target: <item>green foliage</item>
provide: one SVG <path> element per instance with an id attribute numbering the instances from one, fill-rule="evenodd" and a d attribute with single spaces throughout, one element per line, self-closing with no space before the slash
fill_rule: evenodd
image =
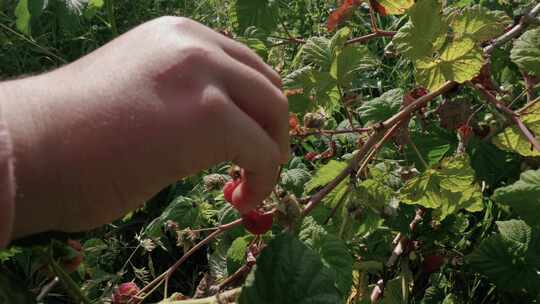
<path id="1" fill-rule="evenodd" d="M 496 222 L 500 233 L 489 237 L 483 241 L 477 249 L 472 254 L 468 256 L 468 263 L 476 270 L 485 275 L 502 289 L 513 290 L 518 290 L 523 288 L 530 292 L 538 293 L 540 284 L 540 276 L 537 271 L 540 266 L 540 236 L 538 231 L 532 228 L 522 221 L 516 220 L 510 220 L 510 221 Z"/>
<path id="2" fill-rule="evenodd" d="M 344 162 L 340 162 L 332 160 L 329 163 L 318 169 L 311 181 L 306 185 L 305 190 L 308 193 L 316 189 L 317 188 L 325 185 L 335 178 L 348 164 Z"/>
<path id="3" fill-rule="evenodd" d="M 514 42 L 514 46 L 511 52 L 511 57 L 512 61 L 518 65 L 520 69 L 532 75 L 540 76 L 540 28 L 536 28 L 528 31 L 522 36 Z"/>
<path id="4" fill-rule="evenodd" d="M 271 241 L 259 257 L 252 282 L 248 281 L 243 289 L 239 299 L 239 303 L 340 303 L 340 294 L 334 283 L 336 279 L 334 271 L 325 266 L 318 254 L 290 234 L 282 234 Z"/>
<path id="5" fill-rule="evenodd" d="M 533 171 L 527 171 L 521 174 L 520 180 L 509 186 L 498 188 L 493 195 L 493 199 L 498 202 L 509 206 L 522 218 L 531 225 L 536 225 L 540 224 L 540 214 L 539 210 L 540 202 L 540 170 Z"/>
<path id="6" fill-rule="evenodd" d="M 380 96 L 371 100 L 364 102 L 357 110 L 361 118 L 365 123 L 369 125 L 378 122 L 383 121 L 390 117 L 398 111 L 402 103 L 404 93 L 402 89 L 393 89 L 389 91 L 384 93 Z"/>
<path id="7" fill-rule="evenodd" d="M 367 4 L 338 1 L 233 0 L 173 1 L 149 0 L 99 0 L 79 1 L 57 0 L 0 1 L 0 67 L 0 78 L 7 79 L 51 70 L 82 57 L 139 24 L 163 15 L 188 16 L 248 46 L 281 74 L 291 113 L 299 119 L 300 127 L 290 133 L 292 159 L 281 168 L 278 185 L 260 205 L 265 211 L 276 210 L 272 231 L 262 236 L 252 236 L 241 225 L 222 231 L 217 229 L 241 218 L 236 209 L 224 201 L 221 185 L 209 189 L 203 179 L 210 174 L 225 175 L 231 164 L 221 164 L 166 187 L 142 208 L 111 224 L 80 235 L 84 260 L 73 274 L 64 274 L 61 258 L 50 266 L 48 250 L 66 253 L 65 259 L 77 256 L 75 250 L 67 250 L 64 241 L 53 241 L 54 246 L 18 244 L 0 252 L 0 303 L 30 303 L 51 279 L 45 270 L 52 266 L 63 280 L 43 301 L 73 298 L 94 303 L 108 302 L 116 285 L 130 280 L 143 287 L 164 273 L 192 247 L 217 230 L 219 234 L 186 259 L 168 280 L 168 294 L 203 297 L 213 295 L 219 288 L 242 288 L 239 303 L 370 303 L 371 290 L 380 279 L 384 279 L 383 294 L 378 303 L 531 303 L 540 299 L 539 280 L 540 258 L 539 219 L 540 175 L 536 151 L 513 123 L 482 99 L 469 81 L 480 82 L 519 117 L 533 134 L 540 134 L 540 102 L 532 102 L 539 94 L 539 28 L 531 23 L 516 37 L 485 55 L 483 48 L 505 32 L 519 14 L 531 7 L 530 1 L 463 0 L 459 1 L 417 0 L 381 0 L 368 3 L 377 10 L 371 19 Z M 349 163 L 370 137 L 391 126 L 380 124 L 400 111 L 420 85 L 433 92 L 450 80 L 460 85 L 426 103 L 412 113 L 394 134 L 368 148 L 369 162 Z M 325 113 L 323 129 L 303 129 L 302 118 L 309 112 Z M 429 255 L 443 257 L 445 266 L 428 275 L 423 263 Z M 326 195 L 318 193 L 344 171 L 365 164 L 362 170 L 351 172 Z M 340 13 L 336 31 L 327 32 L 328 12 L 353 5 Z M 407 239 L 405 252 L 396 257 L 394 238 L 399 234 Z M 144 302 L 164 302 L 161 285 Z M 466 138 L 456 129 L 466 122 L 471 129 Z M 304 209 L 316 200 L 321 200 L 309 214 Z M 34 237 L 45 244 L 51 243 L 41 235 Z M 381 32 L 373 34 L 372 21 Z M 411 224 L 420 208 L 422 216 Z"/>
<path id="8" fill-rule="evenodd" d="M 481 211 L 483 209 L 482 196 L 479 186 L 474 184 L 474 170 L 470 167 L 468 158 L 463 156 L 450 159 L 445 159 L 439 166 L 429 169 L 421 175 L 410 180 L 401 190 L 401 201 L 406 204 L 417 204 L 427 208 L 433 208 L 438 218 L 442 220 L 447 216 L 461 209 L 465 209 L 471 212 Z"/>
<path id="9" fill-rule="evenodd" d="M 504 150 L 516 152 L 524 156 L 540 156 L 540 152 L 534 149 L 529 142 L 518 128 L 517 126 L 513 125 L 506 128 L 493 139 L 493 143 L 498 147 Z M 521 116 L 521 120 L 530 131 L 534 134 L 540 134 L 540 103 L 536 103 L 528 108 Z"/>

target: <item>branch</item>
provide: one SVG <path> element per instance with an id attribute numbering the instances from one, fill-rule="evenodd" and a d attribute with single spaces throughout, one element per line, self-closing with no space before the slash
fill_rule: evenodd
<path id="1" fill-rule="evenodd" d="M 540 152 L 540 144 L 535 137 L 524 124 L 517 113 L 513 111 L 507 107 L 502 103 L 490 92 L 480 84 L 476 84 L 475 88 L 480 91 L 487 101 L 494 105 L 497 109 L 501 111 L 508 119 L 514 123 L 525 137 L 531 144 L 536 150 Z"/>
<path id="2" fill-rule="evenodd" d="M 347 45 L 358 43 L 363 43 L 371 39 L 379 37 L 393 37 L 396 33 L 397 32 L 385 31 L 376 31 L 378 32 L 373 32 L 364 36 L 353 38 L 349 40 L 344 44 Z"/>
<path id="3" fill-rule="evenodd" d="M 241 288 L 236 288 L 214 296 L 198 299 L 194 299 L 175 301 L 171 301 L 165 302 L 171 304 L 212 304 L 233 303 L 237 299 L 241 291 Z"/>
<path id="4" fill-rule="evenodd" d="M 439 89 L 416 100 L 407 106 L 390 118 L 374 127 L 375 131 L 360 149 L 344 170 L 322 189 L 311 197 L 302 213 L 304 216 L 311 212 L 323 199 L 327 195 L 342 181 L 352 173 L 358 171 L 359 164 L 361 163 L 372 149 L 384 136 L 388 131 L 403 120 L 409 117 L 410 114 L 422 107 L 430 101 L 439 96 L 449 91 L 457 85 L 455 82 L 447 82 Z"/>
<path id="5" fill-rule="evenodd" d="M 531 23 L 531 20 L 534 20 L 540 13 L 540 4 L 536 4 L 529 12 L 522 17 L 518 25 L 514 26 L 511 30 L 506 33 L 493 41 L 491 44 L 484 48 L 484 53 L 488 54 L 488 55 L 492 53 L 495 48 L 499 46 L 504 44 L 512 39 L 518 37 L 526 29 L 527 25 Z"/>
<path id="6" fill-rule="evenodd" d="M 213 239 L 226 231 L 227 231 L 238 226 L 242 223 L 242 218 L 232 222 L 218 227 L 218 229 L 213 232 L 193 247 L 187 252 L 173 265 L 166 271 L 164 272 L 143 288 L 130 302 L 135 301 L 134 303 L 139 303 L 147 297 L 158 287 L 164 282 L 167 283 L 169 278 L 176 269 L 195 252 L 208 243 Z"/>

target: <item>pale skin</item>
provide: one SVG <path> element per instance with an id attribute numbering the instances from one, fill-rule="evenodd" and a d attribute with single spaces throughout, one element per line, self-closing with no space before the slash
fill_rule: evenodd
<path id="1" fill-rule="evenodd" d="M 139 26 L 79 60 L 54 71 L 42 75 L 0 83 L 1 106 L 14 146 L 17 191 L 12 239 L 50 230 L 72 232 L 90 229 L 112 221 L 141 205 L 166 185 L 224 161 L 231 161 L 245 169 L 245 179 L 233 195 L 243 203 L 242 213 L 257 207 L 271 191 L 276 183 L 279 165 L 287 161 L 289 154 L 288 121 L 288 103 L 280 88 L 280 76 L 247 47 L 189 19 L 177 17 L 162 17 Z"/>

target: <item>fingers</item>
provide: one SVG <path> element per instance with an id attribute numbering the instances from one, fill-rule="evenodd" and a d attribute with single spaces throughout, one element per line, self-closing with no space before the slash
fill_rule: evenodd
<path id="1" fill-rule="evenodd" d="M 282 83 L 280 75 L 271 67 L 264 62 L 256 53 L 243 44 L 225 36 L 203 25 L 199 24 L 200 28 L 197 32 L 198 37 L 215 43 L 220 47 L 231 57 L 257 71 L 263 75 L 276 87 L 281 88 Z"/>
<path id="2" fill-rule="evenodd" d="M 290 151 L 288 127 L 288 103 L 287 99 L 280 90 L 276 87 L 263 75 L 252 68 L 227 56 L 220 64 L 222 69 L 220 73 L 224 75 L 221 79 L 225 86 L 229 95 L 239 108 L 255 120 L 270 136 L 277 144 L 279 148 L 281 162 L 284 163 L 288 161 Z"/>
<path id="3" fill-rule="evenodd" d="M 257 207 L 271 192 L 277 181 L 278 169 L 280 161 L 280 153 L 279 148 L 275 142 L 252 118 L 239 108 L 231 101 L 226 113 L 224 133 L 226 149 L 229 158 L 244 169 L 244 178 L 233 194 L 233 200 L 238 209 L 241 213 L 245 213 Z M 226 95 L 221 98 L 228 98 Z"/>

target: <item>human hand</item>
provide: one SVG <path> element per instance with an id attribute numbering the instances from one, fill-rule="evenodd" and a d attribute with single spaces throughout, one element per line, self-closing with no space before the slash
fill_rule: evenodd
<path id="1" fill-rule="evenodd" d="M 140 205 L 165 186 L 179 179 L 229 159 L 245 169 L 245 179 L 234 195 L 243 203 L 242 213 L 255 207 L 270 193 L 277 179 L 278 166 L 287 160 L 289 153 L 287 100 L 280 91 L 280 77 L 248 48 L 189 19 L 173 17 L 163 17 L 142 25 L 123 35 L 101 48 L 73 63 L 47 74 L 1 84 L 0 88 L 8 98 L 3 102 L 4 114 L 14 141 L 18 190 L 14 231 L 15 237 L 53 229 L 76 231 L 92 228 L 115 219 Z"/>

